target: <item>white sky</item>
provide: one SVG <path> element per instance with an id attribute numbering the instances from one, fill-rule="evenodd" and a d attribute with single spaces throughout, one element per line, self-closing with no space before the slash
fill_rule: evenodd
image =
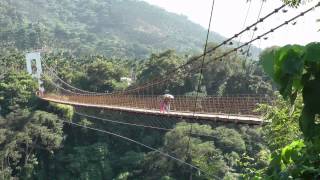
<path id="1" fill-rule="evenodd" d="M 315 41 L 320 41 L 320 32 L 317 31 L 320 29 L 320 23 L 316 23 L 316 19 L 320 19 L 320 6 L 318 8 L 304 16 L 299 18 L 295 26 L 289 25 L 281 28 L 270 35 L 267 40 L 262 40 L 260 44 L 258 41 L 253 44 L 262 48 L 274 45 L 297 44 L 306 44 Z M 241 30 L 242 30 L 249 3 L 246 3 L 246 0 L 215 0 L 215 4 L 211 30 L 217 32 L 226 37 L 230 37 Z M 149 3 L 166 9 L 167 11 L 185 15 L 192 21 L 201 25 L 207 29 L 211 8 L 212 0 L 143 0 Z M 259 26 L 256 35 L 259 35 L 275 27 L 286 20 L 291 18 L 310 7 L 314 5 L 319 1 L 315 0 L 301 6 L 297 9 L 289 8 L 285 8 L 289 11 L 286 13 L 280 12 L 274 15 Z M 258 14 L 261 4 L 261 0 L 252 0 L 251 9 L 250 7 L 249 16 L 246 25 L 250 25 L 257 20 Z M 280 0 L 267 0 L 262 9 L 261 17 L 269 13 L 282 4 Z M 243 34 L 240 41 L 245 42 L 251 39 L 252 30 L 250 33 Z"/>

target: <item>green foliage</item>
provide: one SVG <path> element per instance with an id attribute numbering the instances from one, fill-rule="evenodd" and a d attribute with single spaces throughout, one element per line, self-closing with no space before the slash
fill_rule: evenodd
<path id="1" fill-rule="evenodd" d="M 240 134 L 235 130 L 233 129 L 229 129 L 222 127 L 217 127 L 212 134 L 214 137 L 216 146 L 223 150 L 225 152 L 229 152 L 229 153 L 233 151 L 241 154 L 242 153 L 245 151 L 246 147 L 245 148 L 245 143 L 242 138 Z"/>
<path id="2" fill-rule="evenodd" d="M 318 94 L 320 91 L 320 43 L 310 43 L 304 47 L 295 45 L 293 46 L 287 46 L 280 48 L 274 52 L 273 68 L 274 72 L 272 75 L 273 80 L 279 85 L 281 95 L 286 99 L 290 99 L 291 104 L 298 103 L 298 108 L 302 103 L 297 100 L 297 94 L 302 92 L 303 104 L 301 112 L 296 114 L 294 111 L 290 111 L 290 116 L 293 120 L 293 127 L 295 127 L 297 116 L 300 113 L 299 122 L 299 126 L 304 136 L 304 140 L 297 140 L 286 146 L 282 149 L 273 153 L 269 167 L 266 173 L 268 179 L 318 179 L 320 176 L 319 151 L 320 153 L 320 137 L 319 133 L 320 127 L 317 122 L 320 111 L 319 97 Z M 286 118 L 284 114 L 280 114 L 282 110 L 277 110 L 273 112 L 280 113 L 272 117 L 277 121 Z M 284 138 L 276 139 L 278 142 L 289 143 L 285 134 Z M 289 128 L 284 126 L 279 123 L 278 124 L 280 128 Z M 279 130 L 279 129 L 274 132 L 287 132 L 284 130 Z M 265 61 L 268 59 L 261 59 Z"/>
<path id="3" fill-rule="evenodd" d="M 5 140 L 1 142 L 0 151 L 0 158 L 3 163 L 1 165 L 1 169 L 5 171 L 7 177 L 18 177 L 21 179 L 32 179 L 35 170 L 42 158 L 38 156 L 38 153 L 45 152 L 51 155 L 55 149 L 59 148 L 62 141 L 62 124 L 56 115 L 41 111 L 29 112 L 26 110 L 18 110 L 10 113 L 1 121 L 0 128 L 1 135 Z"/>
<path id="4" fill-rule="evenodd" d="M 130 173 L 129 172 L 125 172 L 120 174 L 114 179 L 117 180 L 128 180 Z"/>
<path id="5" fill-rule="evenodd" d="M 301 4 L 302 0 L 281 0 L 286 4 L 287 4 L 292 7 L 297 7 Z"/>
<path id="6" fill-rule="evenodd" d="M 274 105 L 261 104 L 258 110 L 264 114 L 264 119 L 269 122 L 263 127 L 264 135 L 265 135 L 267 144 L 270 150 L 273 151 L 283 148 L 291 143 L 296 140 L 300 139 L 302 136 L 301 132 L 299 128 L 299 119 L 302 109 L 302 97 L 298 95 L 298 98 L 293 107 L 287 102 L 278 97 L 275 102 L 273 102 Z"/>
<path id="7" fill-rule="evenodd" d="M 139 58 L 147 57 L 150 52 L 159 51 L 171 48 L 177 48 L 178 52 L 188 52 L 192 51 L 197 52 L 202 47 L 203 41 L 200 37 L 205 33 L 204 28 L 190 21 L 184 16 L 178 15 L 171 13 L 142 1 L 133 0 L 127 1 L 111 0 L 107 1 L 101 0 L 81 0 L 77 1 L 69 0 L 55 0 L 48 2 L 44 0 L 33 1 L 35 0 L 17 1 L 1 0 L 0 15 L 0 38 L 2 43 L 0 45 L 1 49 L 8 46 L 17 48 L 21 50 L 37 49 L 40 47 L 49 46 L 56 50 L 65 50 L 77 55 L 103 54 L 110 57 Z M 213 32 L 214 38 L 218 41 L 222 41 L 223 37 Z"/>
<path id="8" fill-rule="evenodd" d="M 66 154 L 60 153 L 57 156 L 57 160 L 63 167 L 56 167 L 59 174 L 61 174 L 55 178 L 64 179 L 84 179 L 82 180 L 89 179 L 112 179 L 113 175 L 111 166 L 108 158 L 109 152 L 106 143 L 96 143 L 91 145 L 85 146 L 78 146 L 71 149 L 70 152 L 66 152 Z M 74 177 L 74 173 L 78 175 L 77 177 Z"/>
<path id="9" fill-rule="evenodd" d="M 272 47 L 265 49 L 260 55 L 260 62 L 264 69 L 265 73 L 269 75 L 271 77 L 273 77 L 274 71 L 274 67 L 275 51 L 280 47 Z"/>
<path id="10" fill-rule="evenodd" d="M 233 129 L 224 127 L 219 127 L 212 129 L 210 126 L 204 125 L 193 124 L 192 129 L 192 134 L 202 134 L 203 136 L 189 135 L 191 125 L 187 123 L 178 123 L 175 129 L 165 134 L 164 144 L 161 150 L 192 164 L 198 167 L 206 172 L 206 174 L 199 172 L 193 172 L 193 179 L 211 179 L 214 177 L 234 179 L 239 176 L 240 173 L 246 173 L 243 166 L 239 163 L 240 159 L 239 152 L 248 152 L 248 154 L 254 154 L 250 151 L 246 151 L 245 142 L 240 133 Z M 178 179 L 189 179 L 190 168 L 183 165 L 177 162 L 161 156 L 154 152 L 150 152 L 146 156 L 144 163 L 144 172 L 147 177 L 152 178 L 159 177 L 166 175 Z M 265 157 L 263 154 L 264 150 L 258 149 L 259 152 L 257 156 L 249 155 L 247 156 L 253 159 L 252 161 L 259 161 L 255 164 L 251 166 L 257 169 L 266 167 Z M 190 154 L 187 150 L 189 145 Z M 179 171 L 175 171 L 178 167 Z M 189 159 L 189 155 L 192 157 Z M 189 142 L 189 137 L 190 139 L 190 145 Z"/>
<path id="11" fill-rule="evenodd" d="M 120 79 L 126 75 L 125 69 L 121 67 L 117 64 L 109 60 L 103 58 L 99 58 L 94 62 L 88 65 L 86 69 L 86 75 L 85 79 L 86 85 L 88 88 L 87 89 L 97 92 L 105 92 L 109 91 L 110 92 L 116 89 L 124 89 L 121 84 Z"/>
<path id="12" fill-rule="evenodd" d="M 154 79 L 161 80 L 165 77 L 166 73 L 173 71 L 175 69 L 183 63 L 183 61 L 181 57 L 177 55 L 175 51 L 173 50 L 168 50 L 164 52 L 159 54 L 152 54 L 145 64 L 144 64 L 143 68 L 141 72 L 138 76 L 138 84 L 146 83 L 147 82 L 151 80 L 156 80 Z M 155 88 L 154 91 L 155 94 L 159 94 L 163 93 L 167 89 L 171 91 L 169 92 L 176 92 L 176 93 L 182 90 L 184 85 L 184 79 L 182 79 L 182 73 L 178 70 L 176 73 L 175 77 L 172 78 L 165 83 L 164 87 Z"/>
<path id="13" fill-rule="evenodd" d="M 320 170 L 319 157 L 320 147 L 318 142 L 310 144 L 301 140 L 293 142 L 289 145 L 284 148 L 280 151 L 273 153 L 271 162 L 267 172 L 269 176 L 268 175 L 268 179 L 287 179 L 291 178 L 312 179 L 318 179 L 320 176 Z"/>
<path id="14" fill-rule="evenodd" d="M 254 74 L 238 73 L 240 74 L 235 74 L 230 77 L 226 82 L 224 87 L 223 88 L 223 94 L 227 95 L 230 94 L 263 94 L 265 95 L 272 94 L 272 87 L 269 82 L 264 82 L 263 78 L 261 76 L 253 75 Z"/>
<path id="15" fill-rule="evenodd" d="M 259 178 L 259 174 L 262 174 L 267 166 L 268 166 L 270 157 L 270 152 L 267 150 L 262 150 L 257 154 L 256 158 L 253 158 L 244 153 L 238 161 L 239 165 L 240 168 L 242 172 L 240 177 L 243 179 L 262 179 L 260 178 Z"/>
<path id="16" fill-rule="evenodd" d="M 190 162 L 201 169 L 204 169 L 207 174 L 201 174 L 196 175 L 196 179 L 201 179 L 206 178 L 210 179 L 211 176 L 223 177 L 226 172 L 228 171 L 228 167 L 224 161 L 223 156 L 221 151 L 215 147 L 213 141 L 204 141 L 198 138 L 189 136 L 190 124 L 184 123 L 179 123 L 175 129 L 165 134 L 164 145 L 161 149 L 162 151 L 167 152 L 176 157 L 184 161 L 189 161 L 188 145 L 190 149 L 191 157 Z M 161 175 L 166 174 L 170 176 L 184 179 L 189 176 L 190 168 L 182 164 L 162 156 L 155 154 L 155 152 L 150 152 L 152 153 L 147 154 L 145 165 L 146 166 L 148 175 L 151 177 L 161 177 Z M 213 131 L 210 127 L 206 125 L 202 125 L 194 124 L 192 132 L 195 133 L 200 133 L 204 135 L 210 135 Z M 173 171 L 177 168 L 181 169 L 178 172 Z M 190 137 L 190 143 L 188 142 Z M 154 176 L 150 176 L 151 174 Z M 179 175 L 175 174 L 178 173 Z"/>
<path id="17" fill-rule="evenodd" d="M 218 57 L 224 54 L 224 51 L 227 51 L 229 49 L 225 49 L 220 51 L 215 51 L 215 53 L 209 56 L 206 61 L 212 62 L 205 71 L 204 72 L 204 83 L 206 87 L 207 93 L 210 95 L 219 95 L 242 94 L 272 94 L 272 87 L 270 82 L 268 78 L 264 75 L 260 66 L 257 62 L 246 59 L 239 55 L 232 56 L 224 58 L 222 62 L 218 61 L 213 62 L 213 58 Z"/>
<path id="18" fill-rule="evenodd" d="M 274 57 L 273 66 L 274 72 L 272 76 L 273 80 L 279 85 L 281 95 L 286 99 L 290 99 L 291 103 L 294 103 L 299 92 L 302 92 L 304 106 L 300 118 L 300 127 L 305 137 L 309 140 L 318 135 L 319 125 L 315 123 L 315 115 L 320 113 L 320 100 L 318 95 L 317 97 L 317 93 L 320 89 L 320 63 L 318 59 L 320 58 L 320 51 L 316 51 L 319 49 L 320 45 L 319 43 L 311 43 L 304 47 L 296 45 L 292 46 L 287 46 L 280 48 L 274 52 Z M 267 57 L 266 59 L 260 59 L 263 61 L 268 61 Z M 270 68 L 265 66 L 266 69 Z"/>
<path id="19" fill-rule="evenodd" d="M 57 114 L 61 117 L 67 120 L 71 121 L 74 115 L 74 111 L 73 106 L 60 104 L 55 103 L 51 103 L 50 101 L 48 109 Z"/>
<path id="20" fill-rule="evenodd" d="M 36 103 L 35 104 L 36 101 L 35 92 L 37 88 L 37 83 L 28 75 L 25 73 L 9 72 L 4 75 L 4 76 L 0 83 L 0 93 L 1 115 L 5 115 L 9 113 L 14 110 L 21 108 L 31 108 L 35 107 Z"/>

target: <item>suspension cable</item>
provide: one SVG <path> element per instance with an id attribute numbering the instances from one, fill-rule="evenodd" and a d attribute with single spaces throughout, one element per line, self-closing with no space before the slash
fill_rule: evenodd
<path id="1" fill-rule="evenodd" d="M 218 177 L 212 174 L 209 174 L 203 170 L 191 164 L 173 156 L 169 154 L 157 149 L 147 145 L 140 142 L 124 136 L 108 131 L 95 128 L 86 126 L 85 125 L 81 125 L 77 123 L 72 122 L 63 120 L 61 120 L 63 123 L 78 127 L 87 129 L 98 132 L 114 136 L 125 140 L 136 144 L 144 147 L 148 149 L 156 152 L 164 156 L 174 160 L 182 164 L 189 166 L 189 167 L 198 171 L 204 173 L 204 174 L 216 179 L 220 179 Z"/>
<path id="2" fill-rule="evenodd" d="M 212 5 L 210 15 L 208 28 L 206 37 L 205 46 L 203 51 L 202 62 L 201 61 L 200 75 L 198 81 L 198 86 L 196 94 L 196 98 L 195 101 L 193 115 L 191 116 L 195 117 L 195 114 L 197 106 L 197 102 L 199 94 L 200 89 L 201 91 L 202 81 L 203 71 L 204 63 L 207 52 L 207 48 L 210 32 L 212 21 L 213 13 L 215 2 L 215 0 L 212 0 Z M 187 153 L 188 158 L 191 162 L 192 151 L 191 153 L 190 147 L 191 135 L 192 133 L 193 123 L 191 123 L 189 134 L 188 142 L 186 151 Z M 190 170 L 190 179 L 192 179 L 192 167 Z"/>
<path id="3" fill-rule="evenodd" d="M 261 4 L 257 18 L 257 20 L 261 18 L 260 17 L 262 12 L 262 10 L 264 6 L 265 2 L 266 1 L 262 0 Z M 249 55 L 249 52 L 252 45 L 252 43 L 250 43 L 247 50 L 246 57 L 250 56 Z M 250 39 L 252 40 L 254 38 L 255 32 L 254 30 L 253 32 Z"/>
<path id="4" fill-rule="evenodd" d="M 237 50 L 242 48 L 242 47 L 246 46 L 255 41 L 258 40 L 267 35 L 274 32 L 276 30 L 277 30 L 282 27 L 289 24 L 291 22 L 303 16 L 311 11 L 316 8 L 320 6 L 320 2 L 317 2 L 319 3 L 302 12 L 288 20 L 275 27 L 264 33 L 263 33 L 255 38 L 247 42 L 242 45 L 231 50 L 218 57 L 214 58 L 213 61 L 220 59 L 232 53 L 237 51 Z M 204 64 L 207 65 L 212 62 L 208 62 Z"/>
<path id="5" fill-rule="evenodd" d="M 165 131 L 171 131 L 175 129 L 173 129 L 165 128 L 153 126 L 149 126 L 138 124 L 124 122 L 112 120 L 95 116 L 90 115 L 82 113 L 75 111 L 74 113 L 81 116 L 94 119 L 100 120 L 104 122 L 108 122 L 112 123 L 125 125 L 139 127 L 153 129 Z M 202 137 L 208 137 L 212 138 L 214 137 L 209 135 L 203 134 L 192 133 L 192 135 Z"/>
<path id="6" fill-rule="evenodd" d="M 249 0 L 249 5 L 247 9 L 247 10 L 243 24 L 242 29 L 244 28 L 247 22 L 248 16 L 251 8 L 252 0 Z M 237 44 L 239 47 L 242 37 L 242 33 L 239 37 L 239 39 Z"/>
<path id="7" fill-rule="evenodd" d="M 54 69 L 49 67 L 44 60 L 43 63 L 46 69 L 49 70 L 50 73 L 54 76 L 61 82 L 67 86 L 71 88 L 79 91 L 85 93 L 92 94 L 96 94 L 100 95 L 105 94 L 109 94 L 107 93 L 99 93 L 83 90 L 73 86 L 66 82 L 58 76 L 58 74 Z"/>
<path id="8" fill-rule="evenodd" d="M 270 17 L 274 14 L 280 12 L 278 11 L 287 6 L 284 4 L 279 7 L 275 9 L 271 12 L 265 16 L 261 18 L 256 22 L 248 26 L 244 29 L 238 33 L 231 37 L 227 39 L 218 45 L 212 48 L 206 52 L 207 54 L 212 52 L 224 45 L 230 41 L 234 40 L 233 39 L 238 37 L 245 32 L 250 30 L 253 27 L 260 23 L 265 22 L 263 21 Z M 192 58 L 184 64 L 181 65 L 169 72 L 168 72 L 166 76 L 168 76 L 176 73 L 178 70 L 186 67 L 192 63 L 203 57 L 203 54 L 200 55 Z M 127 92 L 132 92 L 137 90 L 138 89 L 146 88 L 151 86 L 153 85 L 152 82 L 148 82 L 150 83 L 145 83 L 142 87 L 138 87 L 130 90 L 125 91 Z M 155 82 L 160 81 L 161 83 L 161 80 L 157 80 L 160 78 L 155 78 L 154 80 Z"/>

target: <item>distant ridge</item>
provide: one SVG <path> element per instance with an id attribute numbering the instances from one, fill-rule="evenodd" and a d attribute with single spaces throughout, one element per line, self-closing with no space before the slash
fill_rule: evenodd
<path id="1" fill-rule="evenodd" d="M 203 45 L 206 32 L 204 28 L 199 25 L 188 20 L 187 17 L 168 12 L 160 8 L 138 0 L 40 0 L 26 0 L 20 1 L 0 0 L 0 36 L 1 40 L 0 47 L 4 48 L 11 45 L 21 50 L 34 49 L 45 46 L 55 49 L 64 50 L 76 55 L 99 54 L 117 58 L 145 58 L 152 52 L 159 52 L 168 49 L 174 49 L 179 52 L 189 54 L 201 51 Z M 219 42 L 223 41 L 224 37 L 216 33 L 211 33 L 211 41 Z"/>

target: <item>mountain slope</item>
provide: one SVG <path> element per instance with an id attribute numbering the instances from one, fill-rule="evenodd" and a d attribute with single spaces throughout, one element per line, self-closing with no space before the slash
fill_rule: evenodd
<path id="1" fill-rule="evenodd" d="M 1 46 L 4 47 L 10 42 L 20 50 L 33 49 L 45 46 L 45 45 L 53 49 L 66 49 L 76 54 L 91 54 L 93 53 L 119 57 L 134 57 L 139 58 L 144 57 L 151 52 L 164 50 L 171 48 L 175 49 L 179 52 L 194 52 L 199 50 L 203 46 L 206 30 L 200 26 L 190 21 L 184 16 L 174 14 L 141 1 L 133 0 L 26 0 L 20 1 L 4 0 L 0 0 L 0 26 L 1 24 L 0 37 L 2 42 Z M 213 40 L 220 41 L 225 38 L 213 32 Z"/>

